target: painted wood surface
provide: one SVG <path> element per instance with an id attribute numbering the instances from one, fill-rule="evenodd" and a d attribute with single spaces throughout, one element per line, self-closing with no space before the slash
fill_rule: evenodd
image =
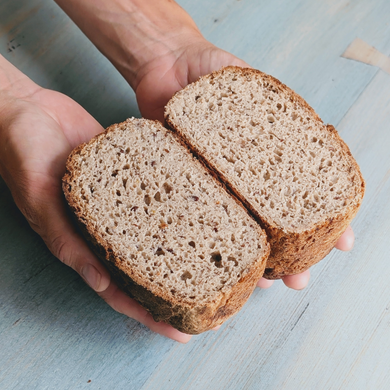
<path id="1" fill-rule="evenodd" d="M 40 239 L 29 227 L 15 206 L 5 184 L 0 181 L 0 389 L 140 389 L 144 390 L 177 389 L 371 389 L 390 389 L 390 201 L 390 76 L 378 68 L 342 58 L 341 54 L 357 36 L 386 55 L 390 55 L 390 2 L 386 0 L 323 0 L 273 0 L 181 0 L 180 4 L 192 15 L 206 37 L 217 45 L 239 56 L 255 67 L 272 74 L 301 94 L 315 109 L 324 120 L 336 126 L 360 165 L 368 186 L 362 208 L 353 224 L 356 235 L 355 249 L 349 254 L 333 251 L 326 260 L 312 268 L 312 278 L 308 288 L 300 292 L 289 290 L 279 281 L 269 290 L 255 292 L 244 309 L 218 331 L 196 336 L 188 345 L 181 345 L 153 333 L 135 321 L 113 311 L 88 288 L 74 272 L 53 258 Z M 133 115 L 139 115 L 133 93 L 113 67 L 83 35 L 51 0 L 0 0 L 0 53 L 39 84 L 66 93 L 81 104 L 105 126 Z"/>

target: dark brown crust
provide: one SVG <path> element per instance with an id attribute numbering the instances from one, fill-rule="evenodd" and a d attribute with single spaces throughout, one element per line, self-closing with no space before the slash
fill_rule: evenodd
<path id="1" fill-rule="evenodd" d="M 185 131 L 174 125 L 169 115 L 169 102 L 166 107 L 165 116 L 166 125 L 183 139 L 190 150 L 195 154 L 201 157 L 202 161 L 213 171 L 226 186 L 242 203 L 266 232 L 271 246 L 271 253 L 268 259 L 265 272 L 263 276 L 268 279 L 278 279 L 288 275 L 298 274 L 308 269 L 326 256 L 332 249 L 337 241 L 355 216 L 361 204 L 365 189 L 365 183 L 359 168 L 348 147 L 340 137 L 333 126 L 327 124 L 327 129 L 339 146 L 349 158 L 350 168 L 354 172 L 356 182 L 359 188 L 356 193 L 356 203 L 347 208 L 340 214 L 329 218 L 324 222 L 316 224 L 310 229 L 299 233 L 285 232 L 272 221 L 268 220 L 257 211 L 247 200 L 237 187 L 204 156 L 196 145 L 192 143 L 185 135 Z M 269 81 L 273 87 L 280 90 L 289 95 L 290 99 L 308 110 L 311 114 L 313 119 L 323 123 L 319 117 L 303 98 L 278 80 L 271 76 L 254 69 L 236 67 L 230 66 L 200 78 L 214 78 L 226 72 L 235 72 L 252 78 L 254 74 Z M 176 93 L 171 100 L 175 99 Z"/>
<path id="2" fill-rule="evenodd" d="M 146 288 L 138 284 L 130 277 L 121 263 L 121 260 L 113 252 L 108 251 L 91 236 L 86 232 L 84 227 L 84 234 L 92 249 L 109 270 L 113 278 L 119 287 L 151 313 L 156 322 L 163 321 L 171 325 L 180 331 L 189 334 L 199 334 L 220 325 L 240 310 L 252 293 L 258 281 L 264 273 L 265 265 L 265 260 L 269 252 L 250 267 L 246 275 L 241 278 L 231 289 L 228 293 L 222 294 L 219 300 L 205 305 L 192 307 L 179 304 L 155 295 Z"/>
<path id="3" fill-rule="evenodd" d="M 270 248 L 263 233 L 258 226 L 259 234 L 263 239 L 264 251 L 262 257 L 255 261 L 242 277 L 230 290 L 220 293 L 217 298 L 203 305 L 190 304 L 182 301 L 172 299 L 166 295 L 159 295 L 151 291 L 151 286 L 132 271 L 110 245 L 102 239 L 91 224 L 85 219 L 76 199 L 72 196 L 71 187 L 73 175 L 78 175 L 73 162 L 74 156 L 80 153 L 86 144 L 83 144 L 74 149 L 68 158 L 66 166 L 66 172 L 63 178 L 63 192 L 68 203 L 84 236 L 99 259 L 106 265 L 118 286 L 148 310 L 152 315 L 155 321 L 163 321 L 188 334 L 198 334 L 211 329 L 220 324 L 233 315 L 243 306 L 253 291 L 257 282 L 263 275 L 267 258 L 270 252 Z M 98 142 L 99 138 L 104 137 L 122 124 L 117 124 L 109 127 L 102 133 L 94 137 L 90 142 Z M 236 198 L 235 201 L 242 207 Z M 159 121 L 155 122 L 161 125 Z"/>

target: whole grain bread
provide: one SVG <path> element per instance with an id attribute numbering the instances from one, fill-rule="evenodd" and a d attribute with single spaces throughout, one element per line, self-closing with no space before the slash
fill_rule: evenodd
<path id="1" fill-rule="evenodd" d="M 186 148 L 177 137 L 158 122 L 139 119 L 130 119 L 125 122 L 112 126 L 89 142 L 76 148 L 68 158 L 63 183 L 65 196 L 85 236 L 98 256 L 108 267 L 120 287 L 149 311 L 156 321 L 165 321 L 183 332 L 197 334 L 219 325 L 239 310 L 248 298 L 264 271 L 269 249 L 265 233 L 236 199 L 229 195 L 221 184 Z"/>
<path id="2" fill-rule="evenodd" d="M 302 272 L 319 261 L 328 254 L 357 212 L 363 199 L 365 184 L 358 166 L 348 148 L 332 125 L 325 125 L 314 111 L 300 96 L 276 79 L 257 70 L 234 67 L 228 67 L 201 78 L 175 94 L 166 106 L 165 121 L 184 141 L 190 150 L 200 158 L 223 182 L 247 208 L 267 233 L 271 249 L 264 276 L 270 280 Z"/>

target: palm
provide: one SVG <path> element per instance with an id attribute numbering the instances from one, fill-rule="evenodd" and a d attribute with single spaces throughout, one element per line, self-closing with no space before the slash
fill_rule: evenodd
<path id="1" fill-rule="evenodd" d="M 11 182 L 10 186 L 17 203 L 24 203 L 32 198 L 41 196 L 46 199 L 53 196 L 59 197 L 60 191 L 60 184 L 67 156 L 74 147 L 81 142 L 85 141 L 98 132 L 102 130 L 101 126 L 86 112 L 76 103 L 62 94 L 50 90 L 37 89 L 33 95 L 26 99 L 15 102 L 15 114 L 10 122 L 6 136 L 6 141 L 11 152 L 8 158 L 6 180 Z"/>
<path id="2" fill-rule="evenodd" d="M 147 65 L 143 72 L 144 74 L 136 88 L 136 94 L 138 103 L 141 113 L 145 118 L 163 120 L 164 107 L 173 94 L 195 80 L 204 75 L 228 65 L 245 66 L 250 67 L 246 63 L 233 55 L 218 48 L 206 41 L 202 40 L 185 47 L 181 53 L 169 53 L 164 58 L 159 57 L 154 61 Z"/>
<path id="3" fill-rule="evenodd" d="M 103 129 L 99 123 L 91 116 L 78 104 L 67 96 L 57 92 L 49 90 L 41 90 L 35 95 L 36 105 L 39 107 L 53 118 L 58 124 L 60 128 L 73 150 L 73 148 L 83 142 L 89 141 L 91 137 L 102 131 Z"/>
<path id="4" fill-rule="evenodd" d="M 24 153 L 26 164 L 32 164 L 30 170 L 37 173 L 48 174 L 50 178 L 58 181 L 64 171 L 65 161 L 71 150 L 76 146 L 83 142 L 87 141 L 92 137 L 103 130 L 101 126 L 80 106 L 75 102 L 66 96 L 53 91 L 41 89 L 35 93 L 33 97 L 24 103 L 25 107 L 14 126 L 14 134 L 15 138 L 20 140 L 18 132 L 25 132 L 28 127 L 29 137 L 29 144 L 25 150 L 19 150 Z"/>
<path id="5" fill-rule="evenodd" d="M 45 202 L 58 205 L 61 199 L 61 178 L 64 172 L 66 158 L 72 149 L 81 142 L 88 140 L 92 136 L 102 130 L 101 126 L 85 111 L 76 103 L 62 94 L 48 90 L 38 89 L 31 97 L 16 102 L 16 112 L 8 128 L 6 139 L 11 152 L 8 161 L 5 177 L 13 193 L 16 202 L 20 208 L 24 212 L 33 228 L 42 235 L 41 221 L 37 215 L 33 215 L 29 210 L 35 207 L 30 207 L 32 202 Z M 46 242 L 47 237 L 43 236 Z"/>

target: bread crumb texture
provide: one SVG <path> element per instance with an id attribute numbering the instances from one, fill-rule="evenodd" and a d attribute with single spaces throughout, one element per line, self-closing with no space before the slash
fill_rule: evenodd
<path id="1" fill-rule="evenodd" d="M 177 304 L 202 305 L 215 300 L 239 281 L 254 263 L 263 257 L 268 250 L 265 235 L 242 206 L 230 197 L 217 180 L 177 141 L 176 137 L 157 122 L 129 118 L 125 123 L 113 126 L 90 142 L 76 149 L 68 159 L 68 172 L 64 182 L 64 189 L 69 203 L 90 234 L 106 245 L 120 264 L 120 268 L 136 282 L 156 295 Z"/>
<path id="2" fill-rule="evenodd" d="M 346 146 L 332 126 L 326 126 L 304 100 L 276 79 L 254 70 L 230 67 L 206 76 L 177 93 L 167 106 L 166 115 L 169 124 L 180 132 L 187 142 L 209 161 L 210 165 L 219 171 L 240 193 L 263 220 L 287 233 L 298 233 L 309 229 L 360 204 L 363 194 L 364 183 L 357 165 Z"/>

